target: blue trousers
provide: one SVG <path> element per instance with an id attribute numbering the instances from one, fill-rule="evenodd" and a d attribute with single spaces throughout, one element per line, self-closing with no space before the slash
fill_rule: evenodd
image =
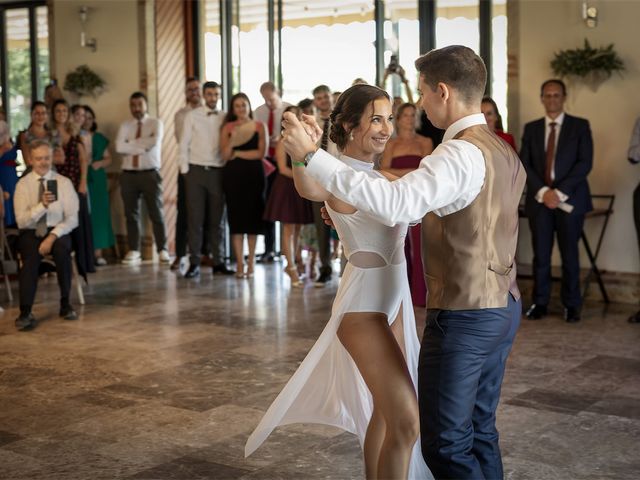
<path id="1" fill-rule="evenodd" d="M 503 308 L 453 311 L 445 310 L 430 310 L 427 314 L 427 320 L 420 352 L 418 393 L 420 412 L 422 452 L 428 466 L 436 479 L 503 479 L 503 469 L 495 420 L 507 358 L 510 352 L 521 317 L 521 303 L 509 295 L 508 305 Z"/>

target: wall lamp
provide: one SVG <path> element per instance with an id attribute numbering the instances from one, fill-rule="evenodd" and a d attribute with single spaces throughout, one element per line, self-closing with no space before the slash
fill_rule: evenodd
<path id="1" fill-rule="evenodd" d="M 598 9 L 593 6 L 589 6 L 585 0 L 582 4 L 582 16 L 585 23 L 588 28 L 595 28 L 597 25 L 598 13 Z"/>
<path id="2" fill-rule="evenodd" d="M 95 38 L 91 38 L 87 39 L 87 36 L 85 30 L 85 25 L 87 21 L 89 11 L 89 7 L 85 6 L 81 6 L 79 9 L 79 13 L 81 25 L 82 28 L 80 34 L 80 43 L 81 47 L 89 47 L 94 53 L 97 49 L 97 41 Z"/>

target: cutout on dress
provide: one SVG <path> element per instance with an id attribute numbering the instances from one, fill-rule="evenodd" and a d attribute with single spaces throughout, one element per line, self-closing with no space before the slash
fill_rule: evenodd
<path id="1" fill-rule="evenodd" d="M 386 261 L 380 254 L 373 252 L 360 251 L 352 254 L 349 258 L 349 262 L 354 266 L 360 268 L 374 268 L 383 267 L 387 265 Z"/>

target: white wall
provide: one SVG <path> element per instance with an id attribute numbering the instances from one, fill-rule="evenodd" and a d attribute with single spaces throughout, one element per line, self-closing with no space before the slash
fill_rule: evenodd
<path id="1" fill-rule="evenodd" d="M 539 97 L 540 83 L 554 76 L 549 65 L 555 51 L 582 46 L 586 37 L 593 46 L 608 46 L 611 42 L 626 64 L 627 70 L 622 77 L 616 74 L 594 91 L 587 86 L 569 82 L 566 111 L 571 114 L 590 120 L 594 141 L 594 166 L 589 178 L 592 194 L 616 194 L 616 202 L 598 262 L 600 269 L 623 272 L 640 272 L 640 259 L 632 212 L 632 194 L 640 179 L 640 165 L 632 166 L 627 160 L 627 149 L 634 121 L 640 114 L 640 50 L 638 42 L 638 32 L 640 16 L 640 1 L 590 0 L 589 4 L 598 8 L 599 15 L 597 28 L 587 28 L 581 17 L 581 1 L 516 0 L 515 17 L 508 20 L 517 38 L 517 54 L 516 76 L 510 79 L 510 88 L 516 89 L 518 103 L 513 110 L 520 113 L 511 122 L 513 133 L 520 139 L 524 123 L 541 117 L 544 112 Z M 522 222 L 519 249 L 520 262 L 530 263 L 531 255 L 530 233 L 526 222 Z M 587 232 L 593 246 L 601 223 L 600 219 L 587 220 Z M 589 264 L 581 246 L 583 268 Z M 560 264 L 556 251 L 553 264 Z"/>

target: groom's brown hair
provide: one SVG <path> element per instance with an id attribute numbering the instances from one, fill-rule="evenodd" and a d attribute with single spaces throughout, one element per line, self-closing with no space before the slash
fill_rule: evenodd
<path id="1" fill-rule="evenodd" d="M 480 103 L 485 91 L 487 76 L 487 71 L 483 61 L 472 49 L 459 45 L 454 45 L 431 51 L 415 60 L 415 66 L 425 82 L 433 91 L 439 82 L 444 83 L 461 93 L 467 104 Z"/>

